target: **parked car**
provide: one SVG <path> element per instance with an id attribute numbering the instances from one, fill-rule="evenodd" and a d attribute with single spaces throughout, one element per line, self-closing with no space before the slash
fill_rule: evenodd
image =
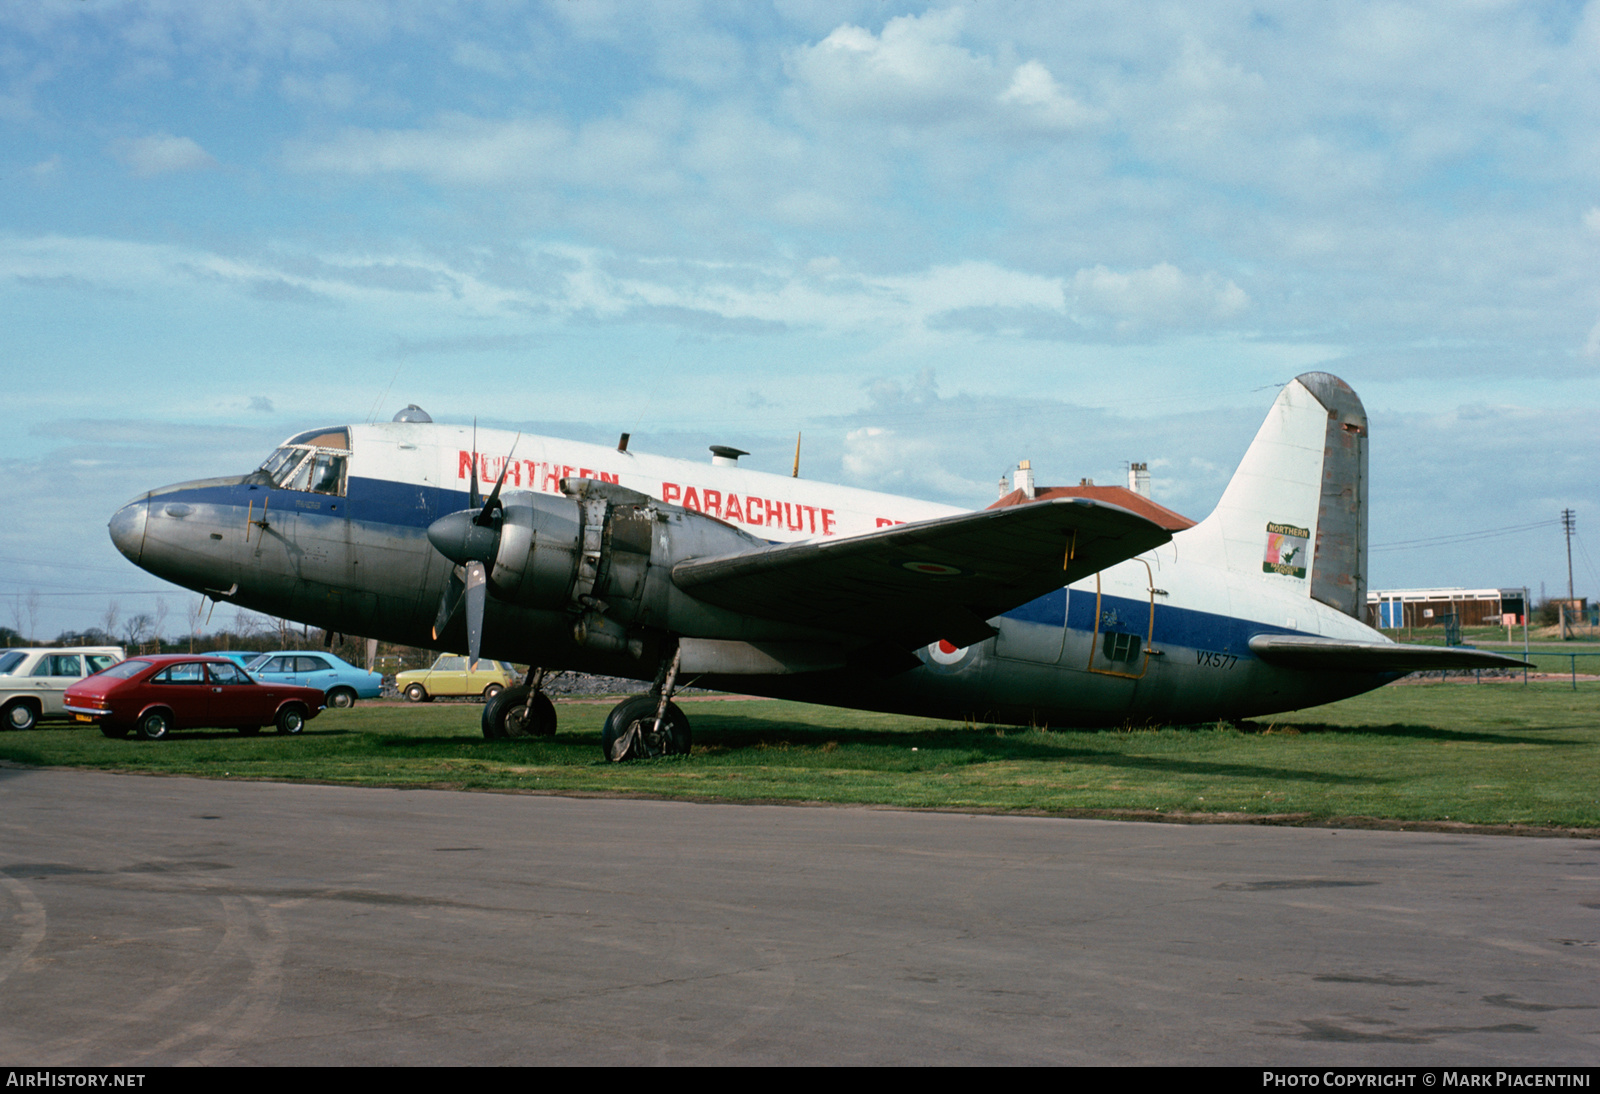
<path id="1" fill-rule="evenodd" d="M 87 676 L 112 666 L 124 659 L 124 651 L 118 646 L 99 647 L 12 649 L 0 652 L 0 727 L 21 730 L 31 729 L 40 719 L 59 719 L 71 717 L 64 708 L 63 695 L 70 686 Z"/>
<path id="2" fill-rule="evenodd" d="M 438 657 L 430 668 L 406 671 L 396 675 L 396 686 L 407 699 L 414 702 L 425 702 L 439 696 L 481 696 L 486 702 L 521 679 L 521 674 L 509 663 L 481 659 L 475 672 L 467 673 L 467 657 L 460 655 L 445 654 Z"/>
<path id="3" fill-rule="evenodd" d="M 347 708 L 353 706 L 358 698 L 376 698 L 382 693 L 383 675 L 358 668 L 329 653 L 318 651 L 293 651 L 285 650 L 258 655 L 245 666 L 248 672 L 262 682 L 282 683 L 321 688 L 328 708 Z"/>
<path id="4" fill-rule="evenodd" d="M 207 656 L 220 657 L 232 660 L 242 668 L 248 669 L 249 664 L 261 656 L 261 651 L 203 651 Z"/>
<path id="5" fill-rule="evenodd" d="M 131 658 L 67 688 L 64 707 L 80 721 L 96 723 L 107 737 L 122 738 L 134 730 L 145 740 L 163 739 L 176 729 L 204 727 L 236 728 L 242 735 L 256 735 L 265 724 L 274 724 L 279 734 L 296 734 L 325 707 L 320 689 L 256 681 L 234 663 L 221 657 L 189 655 L 154 655 Z"/>

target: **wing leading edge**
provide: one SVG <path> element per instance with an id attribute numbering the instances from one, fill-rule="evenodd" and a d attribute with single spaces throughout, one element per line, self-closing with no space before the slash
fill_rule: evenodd
<path id="1" fill-rule="evenodd" d="M 680 562 L 672 569 L 673 583 L 700 600 L 760 617 L 843 633 L 865 642 L 889 643 L 907 650 L 943 639 L 965 646 L 996 634 L 986 620 L 1168 541 L 1172 534 L 1150 520 L 1113 505 L 1080 497 L 981 511 L 899 526 L 842 540 L 785 544 L 738 554 Z"/>
<path id="2" fill-rule="evenodd" d="M 1485 651 L 1460 647 L 1433 647 L 1384 642 L 1360 642 L 1318 637 L 1283 635 L 1257 635 L 1249 640 L 1250 650 L 1262 660 L 1281 667 L 1308 670 L 1360 672 L 1401 672 L 1484 669 L 1488 668 L 1527 667 L 1519 659 Z"/>

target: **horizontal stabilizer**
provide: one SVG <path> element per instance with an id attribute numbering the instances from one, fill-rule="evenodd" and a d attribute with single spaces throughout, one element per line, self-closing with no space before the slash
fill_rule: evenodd
<path id="1" fill-rule="evenodd" d="M 1472 648 L 1426 646 L 1385 642 L 1363 642 L 1295 635 L 1257 635 L 1249 640 L 1250 650 L 1262 660 L 1274 665 L 1294 669 L 1351 672 L 1388 672 L 1451 671 L 1528 667 L 1517 658 Z"/>
<path id="2" fill-rule="evenodd" d="M 754 616 L 845 634 L 863 642 L 888 642 L 907 650 L 943 639 L 964 646 L 994 635 L 986 620 L 1169 541 L 1171 533 L 1149 520 L 1110 504 L 1075 498 L 993 509 L 902 525 L 846 539 L 777 545 L 738 554 L 680 562 L 673 569 L 674 584 L 698 599 Z"/>

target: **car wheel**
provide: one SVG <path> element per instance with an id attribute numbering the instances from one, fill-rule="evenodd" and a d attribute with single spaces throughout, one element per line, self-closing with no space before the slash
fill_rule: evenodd
<path id="1" fill-rule="evenodd" d="M 429 697 L 422 685 L 414 683 L 408 686 L 405 690 L 404 694 L 406 699 L 411 702 L 420 702 L 427 701 Z"/>
<path id="2" fill-rule="evenodd" d="M 261 726 L 242 726 L 237 729 L 241 736 L 252 737 L 259 735 L 261 731 Z"/>
<path id="3" fill-rule="evenodd" d="M 502 685 L 497 683 L 492 683 L 485 688 L 482 694 L 484 702 L 488 703 L 501 694 L 504 689 Z"/>
<path id="4" fill-rule="evenodd" d="M 285 707 L 278 712 L 275 722 L 277 732 L 282 735 L 296 735 L 302 732 L 305 722 L 305 715 L 303 709 L 295 705 Z"/>
<path id="5" fill-rule="evenodd" d="M 171 716 L 165 711 L 153 711 L 143 716 L 138 725 L 138 733 L 141 739 L 153 741 L 165 738 L 171 732 Z"/>
<path id="6" fill-rule="evenodd" d="M 356 704 L 357 696 L 353 690 L 343 687 L 332 689 L 327 695 L 327 704 L 329 708 L 338 709 L 347 709 L 352 707 Z"/>
<path id="7" fill-rule="evenodd" d="M 105 737 L 113 739 L 125 739 L 130 732 L 128 727 L 124 725 L 114 725 L 107 723 L 101 723 L 100 730 Z"/>
<path id="8" fill-rule="evenodd" d="M 38 712 L 27 702 L 19 700 L 7 706 L 4 711 L 4 727 L 14 730 L 31 730 L 37 724 Z"/>

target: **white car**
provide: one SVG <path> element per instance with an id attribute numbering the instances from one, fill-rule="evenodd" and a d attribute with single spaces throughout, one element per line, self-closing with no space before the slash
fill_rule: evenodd
<path id="1" fill-rule="evenodd" d="M 101 647 L 49 648 L 14 648 L 0 652 L 0 728 L 26 730 L 33 728 L 40 719 L 70 718 L 63 705 L 63 694 L 68 687 L 123 660 L 125 655 L 121 647 Z"/>

